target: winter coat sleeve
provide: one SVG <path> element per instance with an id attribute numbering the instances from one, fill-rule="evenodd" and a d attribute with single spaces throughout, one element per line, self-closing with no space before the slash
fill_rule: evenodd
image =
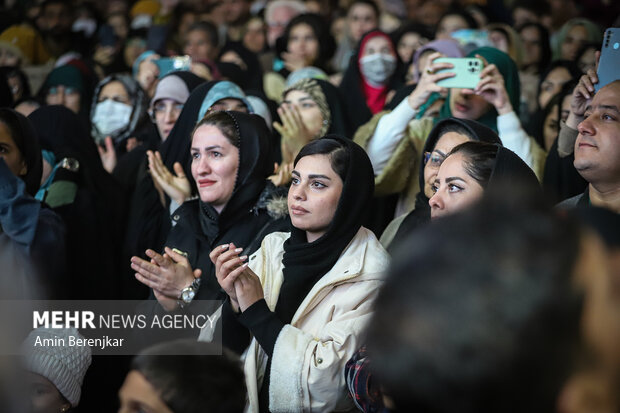
<path id="1" fill-rule="evenodd" d="M 502 142 L 503 146 L 512 151 L 516 154 L 533 170 L 540 181 L 542 181 L 546 156 L 544 149 L 540 147 L 536 141 L 526 133 L 522 127 L 519 119 L 514 111 L 497 117 L 497 122 L 498 134 Z"/>
<path id="2" fill-rule="evenodd" d="M 270 409 L 275 412 L 287 412 L 300 411 L 298 406 L 310 406 L 311 412 L 324 412 L 350 408 L 351 400 L 347 398 L 344 370 L 345 363 L 361 345 L 361 334 L 371 316 L 372 304 L 379 288 L 379 280 L 371 280 L 360 282 L 347 283 L 337 287 L 340 291 L 334 297 L 331 317 L 316 337 L 289 324 L 282 328 L 275 344 L 271 368 L 271 381 L 269 399 Z"/>

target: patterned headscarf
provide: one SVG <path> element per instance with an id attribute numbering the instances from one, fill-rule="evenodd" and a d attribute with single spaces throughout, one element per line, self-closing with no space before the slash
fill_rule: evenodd
<path id="1" fill-rule="evenodd" d="M 306 78 L 301 80 L 285 90 L 282 96 L 285 97 L 290 91 L 295 90 L 301 91 L 307 93 L 318 106 L 323 118 L 323 122 L 321 130 L 318 136 L 324 136 L 330 128 L 331 122 L 331 112 L 326 98 L 317 80 L 310 78 Z"/>

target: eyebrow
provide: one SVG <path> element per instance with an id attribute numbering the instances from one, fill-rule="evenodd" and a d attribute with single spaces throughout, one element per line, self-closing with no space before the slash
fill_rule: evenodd
<path id="1" fill-rule="evenodd" d="M 445 181 L 446 183 L 450 183 L 454 181 L 460 181 L 464 183 L 466 183 L 466 182 L 463 178 L 457 177 L 448 177 L 450 178 L 446 178 Z"/>
<path id="2" fill-rule="evenodd" d="M 446 157 L 446 154 L 443 152 L 437 149 L 434 149 L 433 152 L 437 152 L 439 154 L 444 157 Z"/>
<path id="3" fill-rule="evenodd" d="M 326 179 L 332 181 L 330 180 L 332 179 L 327 176 L 320 174 L 310 174 L 309 176 L 308 174 L 308 179 L 318 179 L 316 178 L 322 179 Z M 291 173 L 299 177 L 301 177 L 301 175 L 298 171 L 294 170 Z"/>
<path id="4" fill-rule="evenodd" d="M 599 105 L 595 107 L 598 109 L 611 110 L 615 112 L 620 113 L 620 111 L 617 106 L 613 105 Z M 586 111 L 590 111 L 594 108 L 590 105 L 586 106 Z"/>
<path id="5" fill-rule="evenodd" d="M 212 145 L 214 146 L 209 146 L 203 149 L 206 151 L 212 150 L 215 149 L 222 149 L 222 147 L 218 145 Z M 200 148 L 192 147 L 191 150 L 194 151 L 200 151 Z"/>

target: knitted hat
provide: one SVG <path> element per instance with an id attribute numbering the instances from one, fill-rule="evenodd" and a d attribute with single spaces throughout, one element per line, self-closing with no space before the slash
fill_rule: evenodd
<path id="1" fill-rule="evenodd" d="M 48 328 L 37 328 L 30 333 L 24 342 L 24 349 L 26 368 L 30 371 L 48 379 L 70 403 L 74 407 L 79 403 L 82 383 L 87 370 L 91 362 L 91 350 L 89 346 L 69 346 L 69 337 L 74 336 L 79 339 L 83 339 L 77 329 L 73 328 L 52 329 Z M 41 345 L 41 343 L 51 343 L 50 338 L 56 345 Z M 63 346 L 61 339 L 65 340 Z"/>
<path id="2" fill-rule="evenodd" d="M 47 62 L 51 57 L 45 49 L 41 36 L 35 30 L 29 26 L 23 25 L 13 25 L 0 34 L 0 47 L 4 47 L 12 51 L 20 57 L 23 63 L 28 64 L 33 64 L 37 65 Z"/>
<path id="3" fill-rule="evenodd" d="M 130 11 L 130 16 L 133 20 L 137 16 L 143 14 L 148 15 L 152 17 L 158 13 L 160 9 L 160 5 L 158 1 L 152 0 L 140 0 L 134 4 Z"/>
<path id="4" fill-rule="evenodd" d="M 171 99 L 179 103 L 184 104 L 187 100 L 189 98 L 190 92 L 186 84 L 178 76 L 170 75 L 162 78 L 157 85 L 154 96 L 151 101 L 151 107 L 160 99 Z"/>

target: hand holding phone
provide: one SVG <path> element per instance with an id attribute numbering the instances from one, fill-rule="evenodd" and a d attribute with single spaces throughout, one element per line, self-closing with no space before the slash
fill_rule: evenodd
<path id="1" fill-rule="evenodd" d="M 422 69 L 422 74 L 416 87 L 407 99 L 410 107 L 414 110 L 419 110 L 421 106 L 427 102 L 432 93 L 438 93 L 443 96 L 447 95 L 448 91 L 446 87 L 440 86 L 439 82 L 446 79 L 454 77 L 453 65 L 448 62 L 440 62 L 442 54 L 439 52 L 434 52 L 429 57 L 427 66 Z"/>
<path id="2" fill-rule="evenodd" d="M 595 92 L 606 85 L 616 80 L 620 79 L 620 72 L 618 68 L 620 65 L 620 28 L 608 28 L 605 32 L 597 69 L 598 83 L 594 84 Z"/>
<path id="3" fill-rule="evenodd" d="M 159 70 L 159 76 L 160 78 L 171 72 L 176 71 L 190 71 L 191 59 L 189 56 L 175 56 L 173 57 L 168 57 L 160 58 L 153 61 L 158 66 Z"/>
<path id="4" fill-rule="evenodd" d="M 438 73 L 449 71 L 455 73 L 455 76 L 441 80 L 437 82 L 438 85 L 447 88 L 455 88 L 474 89 L 480 81 L 481 77 L 481 73 L 484 67 L 484 64 L 480 58 L 456 58 L 442 57 L 435 60 L 436 63 L 448 63 L 452 64 L 453 68 L 440 70 Z"/>

